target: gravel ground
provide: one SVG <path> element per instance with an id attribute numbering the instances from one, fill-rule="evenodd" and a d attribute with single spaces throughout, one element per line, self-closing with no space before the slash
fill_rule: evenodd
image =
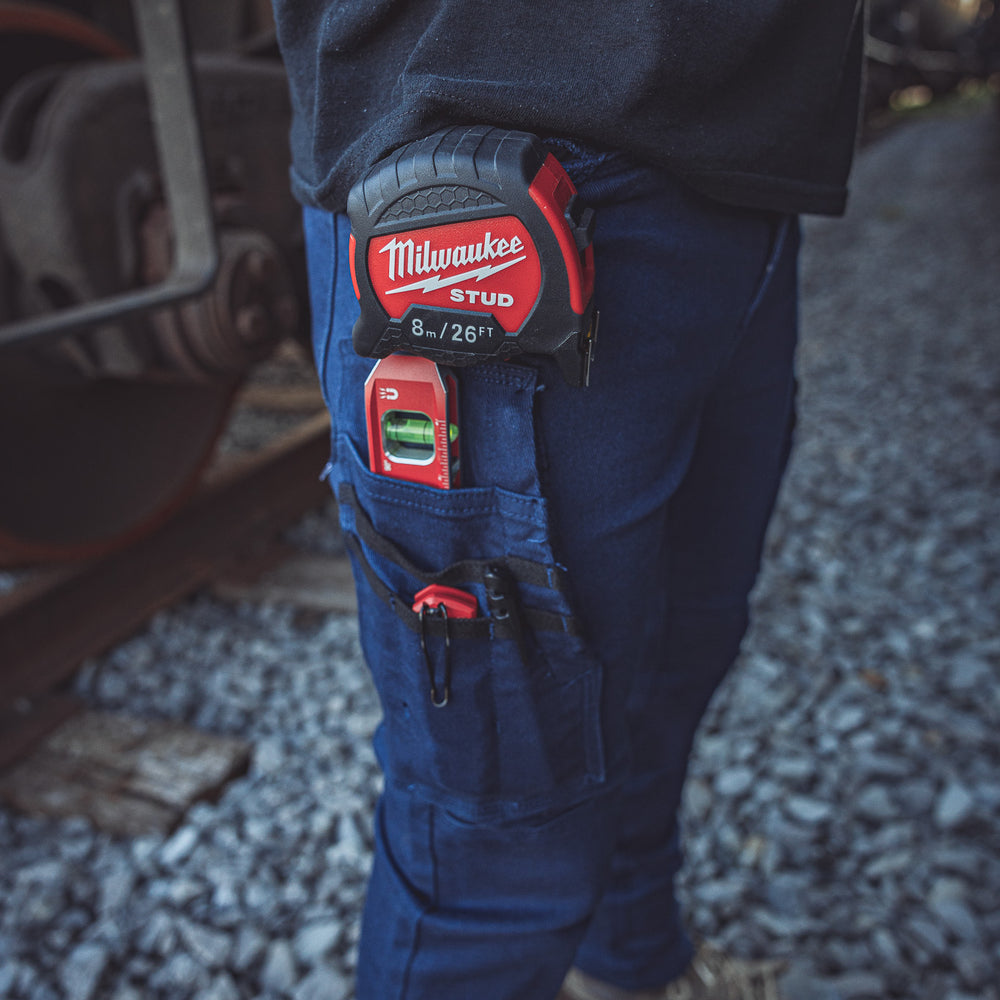
<path id="1" fill-rule="evenodd" d="M 1000 1000 L 1000 686 L 1000 585 L 1000 295 L 1000 123 L 993 114 L 916 122 L 880 140 L 861 156 L 849 218 L 806 222 L 800 439 L 769 541 L 769 560 L 755 597 L 757 615 L 740 664 L 713 704 L 699 740 L 685 806 L 689 862 L 681 889 L 695 928 L 742 954 L 788 957 L 788 1000 Z M 245 737 L 255 745 L 252 769 L 215 803 L 196 806 L 171 836 L 123 840 L 96 833 L 81 821 L 46 822 L 0 812 L 0 995 L 10 999 L 348 1000 L 378 775 L 367 740 L 379 716 L 351 619 L 300 614 L 288 606 L 231 606 L 203 595 L 157 617 L 147 630 L 82 671 L 77 688 L 94 705 Z M 330 530 L 328 518 L 313 516 L 295 535 L 300 544 Z"/>

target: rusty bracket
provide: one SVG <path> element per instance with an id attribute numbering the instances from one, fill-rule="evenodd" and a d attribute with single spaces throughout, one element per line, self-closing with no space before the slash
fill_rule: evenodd
<path id="1" fill-rule="evenodd" d="M 131 0 L 140 39 L 154 133 L 174 239 L 174 254 L 171 271 L 162 283 L 0 325 L 0 350 L 25 346 L 29 341 L 33 347 L 81 329 L 102 324 L 132 314 L 161 307 L 202 293 L 212 284 L 220 264 L 203 145 L 195 100 L 192 68 L 178 0 Z"/>

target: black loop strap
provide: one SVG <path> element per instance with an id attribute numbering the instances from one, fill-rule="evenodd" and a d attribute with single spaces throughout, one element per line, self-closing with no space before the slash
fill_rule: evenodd
<path id="1" fill-rule="evenodd" d="M 427 617 L 422 623 L 419 615 L 399 596 L 389 588 L 371 565 L 358 539 L 352 533 L 345 533 L 344 540 L 348 549 L 355 557 L 373 591 L 381 600 L 390 605 L 395 613 L 411 631 L 422 634 L 447 636 L 457 638 L 489 638 L 493 636 L 517 639 L 514 623 L 510 621 L 497 621 L 494 617 L 462 618 L 451 618 L 444 621 L 435 617 Z M 523 623 L 534 630 L 580 635 L 580 630 L 574 618 L 530 607 L 525 607 L 520 610 Z M 444 581 L 420 572 L 413 572 L 414 576 L 428 583 Z M 497 565 L 498 559 L 482 563 L 482 571 L 484 575 Z M 408 571 L 411 564 L 407 561 L 402 567 Z M 373 546 L 373 550 L 386 556 L 386 553 Z M 502 560 L 505 566 L 508 560 Z"/>
<path id="2" fill-rule="evenodd" d="M 464 560 L 454 563 L 437 573 L 428 573 L 420 569 L 394 544 L 376 530 L 367 513 L 360 505 L 354 486 L 343 482 L 338 489 L 338 502 L 354 511 L 357 533 L 366 546 L 373 552 L 388 559 L 405 570 L 408 574 L 429 584 L 458 585 L 472 583 L 483 583 L 486 575 L 495 563 L 496 559 Z M 561 594 L 565 593 L 565 572 L 558 567 L 544 564 L 516 556 L 508 556 L 503 559 L 505 568 L 517 582 L 553 590 Z"/>

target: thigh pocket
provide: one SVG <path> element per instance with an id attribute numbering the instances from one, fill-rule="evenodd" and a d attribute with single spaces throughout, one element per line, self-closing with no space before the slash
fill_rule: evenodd
<path id="1" fill-rule="evenodd" d="M 529 367 L 490 365 L 462 372 L 461 413 L 464 470 L 476 485 L 445 492 L 370 473 L 354 440 L 340 437 L 332 482 L 340 504 L 341 520 L 357 571 L 362 641 L 386 713 L 378 741 L 389 781 L 413 786 L 461 816 L 478 819 L 572 803 L 605 778 L 600 718 L 601 668 L 586 645 L 567 597 L 565 575 L 554 559 L 549 540 L 547 505 L 539 490 L 531 425 L 535 373 Z M 412 610 L 416 594 L 431 584 L 459 589 L 476 598 L 475 617 L 460 618 Z"/>

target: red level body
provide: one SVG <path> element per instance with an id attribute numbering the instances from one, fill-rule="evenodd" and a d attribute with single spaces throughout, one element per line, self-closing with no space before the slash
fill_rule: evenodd
<path id="1" fill-rule="evenodd" d="M 429 359 L 403 355 L 393 355 L 379 361 L 366 380 L 365 395 L 370 467 L 373 472 L 442 489 L 460 486 L 457 385 L 455 378 Z"/>

